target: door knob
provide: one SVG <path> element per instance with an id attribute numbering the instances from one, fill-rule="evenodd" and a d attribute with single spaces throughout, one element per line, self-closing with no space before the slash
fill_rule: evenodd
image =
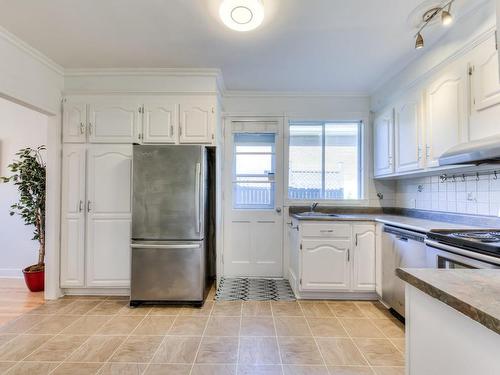
<path id="1" fill-rule="evenodd" d="M 276 212 L 279 213 L 283 212 L 282 211 L 282 209 L 278 207 L 277 209 L 276 207 Z"/>

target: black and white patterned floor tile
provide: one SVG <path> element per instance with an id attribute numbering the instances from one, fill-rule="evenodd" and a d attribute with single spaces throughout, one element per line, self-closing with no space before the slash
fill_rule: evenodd
<path id="1" fill-rule="evenodd" d="M 280 279 L 263 279 L 241 278 L 222 278 L 216 293 L 215 299 L 218 301 L 233 301 L 237 300 L 252 301 L 265 301 L 269 300 L 278 301 L 294 301 L 295 297 L 288 280 Z"/>

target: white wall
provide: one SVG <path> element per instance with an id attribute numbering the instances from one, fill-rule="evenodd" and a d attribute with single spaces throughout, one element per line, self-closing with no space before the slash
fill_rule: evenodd
<path id="1" fill-rule="evenodd" d="M 395 206 L 395 181 L 374 181 L 371 177 L 373 173 L 372 133 L 370 117 L 370 98 L 366 96 L 351 96 L 310 94 L 262 93 L 228 92 L 223 98 L 223 108 L 227 116 L 282 116 L 286 119 L 319 120 L 347 120 L 364 121 L 366 133 L 365 142 L 365 150 L 366 186 L 365 196 L 367 200 L 362 204 L 375 207 L 384 206 Z M 377 193 L 382 193 L 385 199 L 381 200 L 377 197 Z"/>
<path id="2" fill-rule="evenodd" d="M 0 253 L 0 277 L 22 277 L 22 268 L 37 262 L 38 241 L 32 241 L 33 226 L 25 226 L 23 220 L 17 215 L 9 216 L 9 206 L 18 201 L 18 193 L 16 187 L 11 183 L 0 183 L 0 236 L 1 240 Z M 15 158 L 15 153 L 20 149 L 26 147 L 36 147 L 47 142 L 47 116 L 16 104 L 0 98 L 0 174 L 4 176 L 11 175 L 6 166 Z"/>

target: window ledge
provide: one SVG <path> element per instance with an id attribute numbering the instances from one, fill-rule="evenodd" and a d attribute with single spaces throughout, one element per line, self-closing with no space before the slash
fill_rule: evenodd
<path id="1" fill-rule="evenodd" d="M 330 206 L 334 207 L 345 206 L 369 206 L 369 199 L 358 199 L 356 200 L 309 200 L 305 201 L 299 200 L 286 200 L 284 204 L 287 207 L 294 206 L 298 206 L 309 205 L 316 201 L 321 206 Z"/>

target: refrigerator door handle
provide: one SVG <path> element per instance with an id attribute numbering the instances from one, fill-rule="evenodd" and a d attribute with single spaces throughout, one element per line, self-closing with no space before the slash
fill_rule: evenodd
<path id="1" fill-rule="evenodd" d="M 201 223 L 201 212 L 200 214 L 201 206 L 201 165 L 200 163 L 196 163 L 195 171 L 196 175 L 195 190 L 195 210 L 196 214 L 195 216 L 196 224 L 195 222 L 196 229 L 196 233 L 200 233 Z"/>
<path id="2" fill-rule="evenodd" d="M 131 248 L 150 249 L 184 249 L 199 248 L 201 244 L 172 244 L 164 245 L 144 244 L 133 244 L 132 243 Z"/>

